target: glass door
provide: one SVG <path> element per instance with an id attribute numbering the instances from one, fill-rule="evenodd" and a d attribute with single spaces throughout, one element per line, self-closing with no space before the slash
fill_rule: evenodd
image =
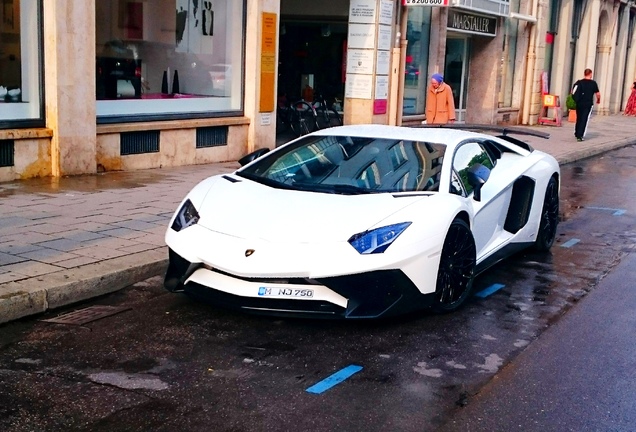
<path id="1" fill-rule="evenodd" d="M 457 122 L 465 122 L 468 81 L 468 75 L 469 43 L 470 39 L 468 37 L 452 36 L 449 34 L 446 44 L 446 51 L 444 75 L 444 80 L 451 88 L 453 92 Z"/>

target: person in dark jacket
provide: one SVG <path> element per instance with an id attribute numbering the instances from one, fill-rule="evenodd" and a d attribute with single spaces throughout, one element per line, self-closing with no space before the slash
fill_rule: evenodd
<path id="1" fill-rule="evenodd" d="M 576 103 L 576 113 L 577 115 L 574 135 L 578 141 L 583 141 L 585 136 L 589 119 L 592 111 L 593 105 L 595 99 L 597 104 L 600 104 L 600 91 L 596 82 L 592 78 L 592 70 L 588 68 L 584 72 L 584 78 L 575 82 L 572 91 L 573 97 Z"/>

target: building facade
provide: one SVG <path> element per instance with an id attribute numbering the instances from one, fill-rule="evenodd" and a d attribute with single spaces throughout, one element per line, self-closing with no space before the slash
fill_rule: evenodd
<path id="1" fill-rule="evenodd" d="M 254 149 L 276 146 L 276 113 L 280 99 L 311 99 L 322 93 L 342 111 L 345 123 L 418 124 L 424 120 L 425 93 L 432 73 L 441 73 L 454 92 L 457 121 L 475 124 L 536 124 L 543 111 L 542 91 L 564 98 L 586 67 L 592 68 L 603 95 L 599 114 L 618 113 L 624 108 L 636 71 L 636 6 L 632 0 L 448 0 L 443 6 L 407 6 L 408 0 L 99 0 L 0 0 L 0 181 L 232 161 Z"/>

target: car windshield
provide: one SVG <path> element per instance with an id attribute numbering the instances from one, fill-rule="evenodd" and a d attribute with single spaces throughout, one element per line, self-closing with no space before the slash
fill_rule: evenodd
<path id="1" fill-rule="evenodd" d="M 307 136 L 291 144 L 266 155 L 254 163 L 238 171 L 237 175 L 274 187 L 324 193 L 356 194 L 390 192 L 438 191 L 442 161 L 446 149 L 446 145 L 395 139 L 383 139 L 368 137 L 329 136 Z"/>

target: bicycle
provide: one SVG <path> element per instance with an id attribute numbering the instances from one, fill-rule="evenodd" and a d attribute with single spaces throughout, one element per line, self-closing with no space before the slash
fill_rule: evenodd
<path id="1" fill-rule="evenodd" d="M 301 136 L 319 129 L 316 111 L 312 105 L 302 99 L 292 104 L 285 98 L 279 98 L 277 109 L 277 134 L 281 134 L 291 130 L 296 137 Z"/>
<path id="2" fill-rule="evenodd" d="M 307 134 L 319 129 L 320 129 L 317 112 L 314 108 L 313 105 L 301 99 L 293 104 L 292 130 L 299 136 Z"/>
<path id="3" fill-rule="evenodd" d="M 316 112 L 317 117 L 318 127 L 322 129 L 330 127 L 343 125 L 342 117 L 338 111 L 333 108 L 333 104 L 329 104 L 322 93 L 317 93 L 313 107 Z"/>

